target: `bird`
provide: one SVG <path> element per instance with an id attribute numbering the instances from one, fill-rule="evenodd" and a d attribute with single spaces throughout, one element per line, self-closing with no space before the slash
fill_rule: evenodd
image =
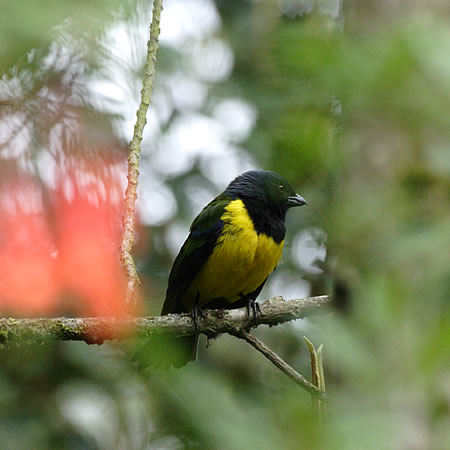
<path id="1" fill-rule="evenodd" d="M 251 170 L 236 177 L 222 193 L 205 206 L 192 223 L 188 236 L 175 259 L 169 277 L 165 300 L 160 315 L 175 313 L 191 313 L 196 324 L 200 313 L 205 309 L 232 309 L 247 306 L 250 315 L 250 307 L 256 316 L 257 312 L 256 300 L 268 277 L 276 268 L 281 258 L 286 229 L 285 220 L 287 211 L 291 208 L 307 204 L 306 200 L 298 194 L 286 179 L 273 171 Z M 169 347 L 171 353 L 165 356 L 171 366 L 181 367 L 196 359 L 198 339 L 197 335 L 174 338 L 174 345 Z"/>

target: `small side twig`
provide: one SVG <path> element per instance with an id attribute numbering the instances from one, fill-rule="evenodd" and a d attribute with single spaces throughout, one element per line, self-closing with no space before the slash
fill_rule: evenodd
<path id="1" fill-rule="evenodd" d="M 126 301 L 129 306 L 134 306 L 136 301 L 136 290 L 139 280 L 132 254 L 132 249 L 134 242 L 135 210 L 135 203 L 137 196 L 136 192 L 138 183 L 140 152 L 140 142 L 142 141 L 143 131 L 146 124 L 146 117 L 150 101 L 153 88 L 153 82 L 155 71 L 156 55 L 158 48 L 158 40 L 160 32 L 160 20 L 162 8 L 162 0 L 154 0 L 152 22 L 150 28 L 150 35 L 147 46 L 148 48 L 143 85 L 141 92 L 141 101 L 137 113 L 137 119 L 135 124 L 133 137 L 130 143 L 128 161 L 128 183 L 124 201 L 125 205 L 122 236 L 120 250 L 120 258 L 128 280 L 127 286 Z"/>
<path id="2" fill-rule="evenodd" d="M 314 346 L 310 340 L 304 335 L 304 339 L 310 353 L 311 364 L 312 378 L 312 383 L 316 386 L 322 391 L 325 392 L 325 380 L 323 368 L 323 362 L 322 358 L 323 350 L 323 345 L 320 345 L 317 351 Z M 321 400 L 316 398 L 312 396 L 312 408 L 317 414 L 320 422 L 322 422 L 326 413 L 326 405 Z"/>
<path id="3" fill-rule="evenodd" d="M 315 397 L 323 401 L 328 401 L 328 395 L 306 379 L 305 377 L 300 374 L 282 359 L 272 350 L 261 341 L 253 335 L 243 330 L 241 330 L 234 335 L 237 337 L 243 339 L 264 355 L 268 359 L 278 368 L 296 383 Z"/>

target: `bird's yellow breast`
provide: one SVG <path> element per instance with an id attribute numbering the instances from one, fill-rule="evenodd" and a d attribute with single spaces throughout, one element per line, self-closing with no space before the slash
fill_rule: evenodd
<path id="1" fill-rule="evenodd" d="M 275 268 L 280 260 L 284 241 L 278 244 L 269 236 L 256 233 L 251 219 L 244 204 L 241 200 L 234 200 L 227 205 L 221 219 L 225 223 L 222 232 L 212 253 L 188 289 L 186 303 L 193 303 L 198 294 L 200 306 L 218 298 L 222 298 L 231 303 L 240 299 L 242 295 L 249 294 L 258 288 Z"/>

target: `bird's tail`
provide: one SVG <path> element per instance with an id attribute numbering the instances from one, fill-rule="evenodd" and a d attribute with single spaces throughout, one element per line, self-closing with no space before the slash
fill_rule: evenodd
<path id="1" fill-rule="evenodd" d="M 136 353 L 132 359 L 138 363 L 139 368 L 144 368 L 148 367 L 161 369 L 178 368 L 185 366 L 188 362 L 196 360 L 197 355 L 198 339 L 198 335 L 194 336 L 176 337 L 154 337 L 149 339 Z"/>

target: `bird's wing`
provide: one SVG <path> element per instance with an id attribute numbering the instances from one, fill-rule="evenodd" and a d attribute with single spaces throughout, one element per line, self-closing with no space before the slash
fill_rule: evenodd
<path id="1" fill-rule="evenodd" d="M 180 301 L 182 296 L 211 254 L 224 225 L 221 219 L 227 204 L 233 199 L 226 194 L 221 194 L 206 206 L 197 217 L 191 226 L 190 233 L 174 262 L 170 275 L 166 297 L 161 314 L 185 312 L 184 308 Z"/>

